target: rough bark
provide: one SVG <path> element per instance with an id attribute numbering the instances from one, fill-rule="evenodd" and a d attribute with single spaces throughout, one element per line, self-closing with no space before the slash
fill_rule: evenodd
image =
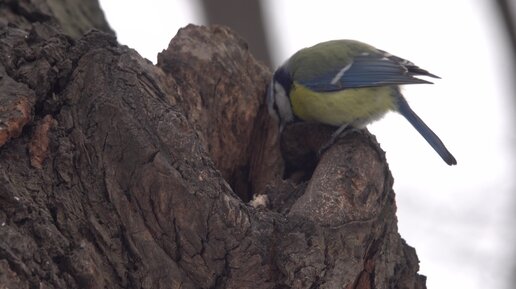
<path id="1" fill-rule="evenodd" d="M 300 123 L 288 127 L 280 140 L 275 120 L 268 115 L 264 102 L 270 71 L 251 56 L 243 40 L 225 27 L 187 27 L 179 31 L 154 66 L 129 48 L 119 45 L 111 34 L 92 31 L 75 40 L 60 29 L 54 15 L 44 9 L 46 1 L 21 1 L 27 10 L 38 15 L 36 22 L 14 4 L 1 3 L 0 49 L 0 288 L 425 288 L 425 278 L 417 274 L 418 262 L 415 250 L 406 244 L 397 232 L 393 180 L 382 152 L 374 138 L 366 132 L 350 134 L 340 140 L 317 160 L 314 153 L 331 132 L 328 127 Z M 259 195 L 264 205 L 249 206 L 246 202 Z"/>

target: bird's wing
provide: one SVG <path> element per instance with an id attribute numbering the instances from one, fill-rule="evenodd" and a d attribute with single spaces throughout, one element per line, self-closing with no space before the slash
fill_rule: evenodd
<path id="1" fill-rule="evenodd" d="M 412 63 L 408 61 L 381 51 L 381 53 L 359 55 L 354 57 L 351 62 L 344 66 L 339 67 L 318 75 L 313 75 L 308 78 L 302 79 L 298 79 L 294 78 L 297 82 L 313 90 L 324 92 L 336 91 L 350 88 L 373 87 L 378 86 L 425 83 L 432 83 L 428 81 L 414 77 L 414 75 L 423 75 L 432 77 L 436 76 L 416 66 Z M 335 67 L 335 63 L 331 64 Z"/>

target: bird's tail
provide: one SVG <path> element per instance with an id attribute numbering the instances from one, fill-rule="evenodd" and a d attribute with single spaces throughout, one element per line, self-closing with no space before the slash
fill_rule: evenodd
<path id="1" fill-rule="evenodd" d="M 435 133 L 424 123 L 422 119 L 417 116 L 415 112 L 411 109 L 406 100 L 401 95 L 398 99 L 398 109 L 399 113 L 405 117 L 412 125 L 426 140 L 434 149 L 448 165 L 455 165 L 458 163 L 454 157 L 448 150 L 443 143 Z"/>

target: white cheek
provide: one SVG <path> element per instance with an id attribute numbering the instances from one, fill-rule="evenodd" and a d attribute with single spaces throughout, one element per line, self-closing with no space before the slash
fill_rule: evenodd
<path id="1" fill-rule="evenodd" d="M 274 92 L 275 100 L 275 102 L 278 108 L 279 113 L 281 118 L 283 122 L 288 122 L 293 120 L 293 115 L 289 99 L 284 88 L 279 83 L 275 82 L 274 85 L 275 94 Z"/>

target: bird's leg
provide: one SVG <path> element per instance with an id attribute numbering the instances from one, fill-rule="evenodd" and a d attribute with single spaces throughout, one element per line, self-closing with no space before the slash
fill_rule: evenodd
<path id="1" fill-rule="evenodd" d="M 320 149 L 318 150 L 317 155 L 319 157 L 321 156 L 323 152 L 327 150 L 330 146 L 334 144 L 337 139 L 349 126 L 349 124 L 343 124 L 336 130 L 332 133 L 331 137 L 326 143 L 322 145 Z M 354 131 L 354 129 L 349 129 L 351 130 L 346 131 L 346 134 L 352 131 Z"/>

